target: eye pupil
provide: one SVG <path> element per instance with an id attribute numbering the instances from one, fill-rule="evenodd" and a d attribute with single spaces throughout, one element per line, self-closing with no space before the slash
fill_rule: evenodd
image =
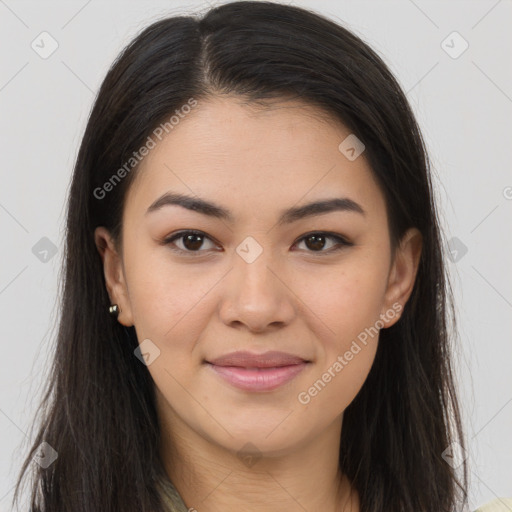
<path id="1" fill-rule="evenodd" d="M 313 248 L 316 250 L 320 250 L 324 247 L 325 243 L 325 237 L 322 235 L 309 235 L 305 240 L 306 244 L 309 248 Z M 313 241 L 313 245 L 312 246 L 307 243 L 312 240 Z"/>
<path id="2" fill-rule="evenodd" d="M 196 250 L 200 248 L 203 242 L 202 237 L 203 239 L 202 235 L 196 234 L 190 234 L 183 237 L 183 243 L 186 248 L 190 250 Z M 189 245 L 191 241 L 192 245 Z"/>

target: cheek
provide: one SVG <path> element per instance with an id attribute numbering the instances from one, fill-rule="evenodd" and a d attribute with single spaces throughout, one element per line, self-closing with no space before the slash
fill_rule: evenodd
<path id="1" fill-rule="evenodd" d="M 330 410 L 330 413 L 325 415 L 331 418 L 338 416 L 347 408 L 357 395 L 367 378 L 374 360 L 378 344 L 378 334 L 371 342 L 365 345 L 356 340 L 348 346 L 346 351 L 337 354 L 336 358 L 330 359 L 314 381 L 310 385 L 300 397 L 303 401 L 309 397 L 311 407 L 323 414 Z"/>
<path id="2" fill-rule="evenodd" d="M 205 321 L 208 316 L 205 309 L 208 303 L 205 298 L 218 280 L 218 276 L 206 271 L 199 265 L 187 265 L 185 270 L 183 265 L 172 263 L 164 248 L 144 249 L 135 247 L 127 260 L 127 280 L 129 284 L 129 295 L 134 321 L 139 337 L 154 339 L 161 343 L 175 347 L 186 343 L 187 339 L 194 339 L 194 334 L 197 338 L 203 327 L 201 320 Z"/>
<path id="3" fill-rule="evenodd" d="M 385 273 L 381 265 L 377 262 L 368 262 L 363 265 L 361 261 L 353 261 L 346 265 L 322 271 L 318 271 L 304 275 L 299 296 L 311 311 L 309 316 L 313 316 L 320 320 L 325 329 L 326 338 L 335 349 L 341 349 L 361 332 L 365 329 L 374 326 L 380 315 L 384 294 Z"/>
<path id="4" fill-rule="evenodd" d="M 311 399 L 310 412 L 325 409 L 331 410 L 331 415 L 338 415 L 350 404 L 365 382 L 374 360 L 378 344 L 379 328 L 378 320 L 381 311 L 386 273 L 386 269 L 382 261 L 365 257 L 348 260 L 337 270 L 333 269 L 318 271 L 305 277 L 301 291 L 311 311 L 307 316 L 310 320 L 309 328 L 316 333 L 319 342 L 317 356 L 318 366 L 302 391 Z"/>
<path id="5" fill-rule="evenodd" d="M 382 302 L 382 289 L 380 272 L 358 267 L 357 271 L 349 272 L 347 268 L 335 278 L 324 282 L 318 279 L 309 281 L 309 299 L 315 314 L 309 316 L 311 322 L 309 328 L 316 332 L 318 340 L 317 367 L 300 391 L 304 393 L 299 398 L 300 403 L 308 402 L 309 413 L 322 415 L 322 411 L 331 411 L 326 416 L 331 418 L 340 414 L 353 400 L 365 382 L 374 360 L 379 340 L 379 318 Z"/>

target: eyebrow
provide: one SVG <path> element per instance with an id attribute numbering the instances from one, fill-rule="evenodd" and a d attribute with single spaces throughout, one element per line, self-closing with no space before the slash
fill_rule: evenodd
<path id="1" fill-rule="evenodd" d="M 344 197 L 316 201 L 297 207 L 292 207 L 282 211 L 279 217 L 278 224 L 289 224 L 308 217 L 336 211 L 353 212 L 366 216 L 366 212 L 358 203 L 349 198 Z M 230 211 L 219 205 L 200 198 L 179 193 L 167 192 L 151 204 L 147 210 L 145 215 L 158 210 L 167 205 L 177 205 L 190 210 L 212 217 L 227 221 L 233 223 L 234 217 Z"/>

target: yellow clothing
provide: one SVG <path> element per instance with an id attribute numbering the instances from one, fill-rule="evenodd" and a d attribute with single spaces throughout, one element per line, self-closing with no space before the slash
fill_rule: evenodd
<path id="1" fill-rule="evenodd" d="M 512 512 L 512 498 L 498 498 L 490 502 L 475 510 L 474 512 Z"/>

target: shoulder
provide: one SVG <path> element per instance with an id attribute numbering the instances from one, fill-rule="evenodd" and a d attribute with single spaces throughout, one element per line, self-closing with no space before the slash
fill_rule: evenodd
<path id="1" fill-rule="evenodd" d="M 474 512 L 512 512 L 512 498 L 498 498 L 476 509 Z"/>

